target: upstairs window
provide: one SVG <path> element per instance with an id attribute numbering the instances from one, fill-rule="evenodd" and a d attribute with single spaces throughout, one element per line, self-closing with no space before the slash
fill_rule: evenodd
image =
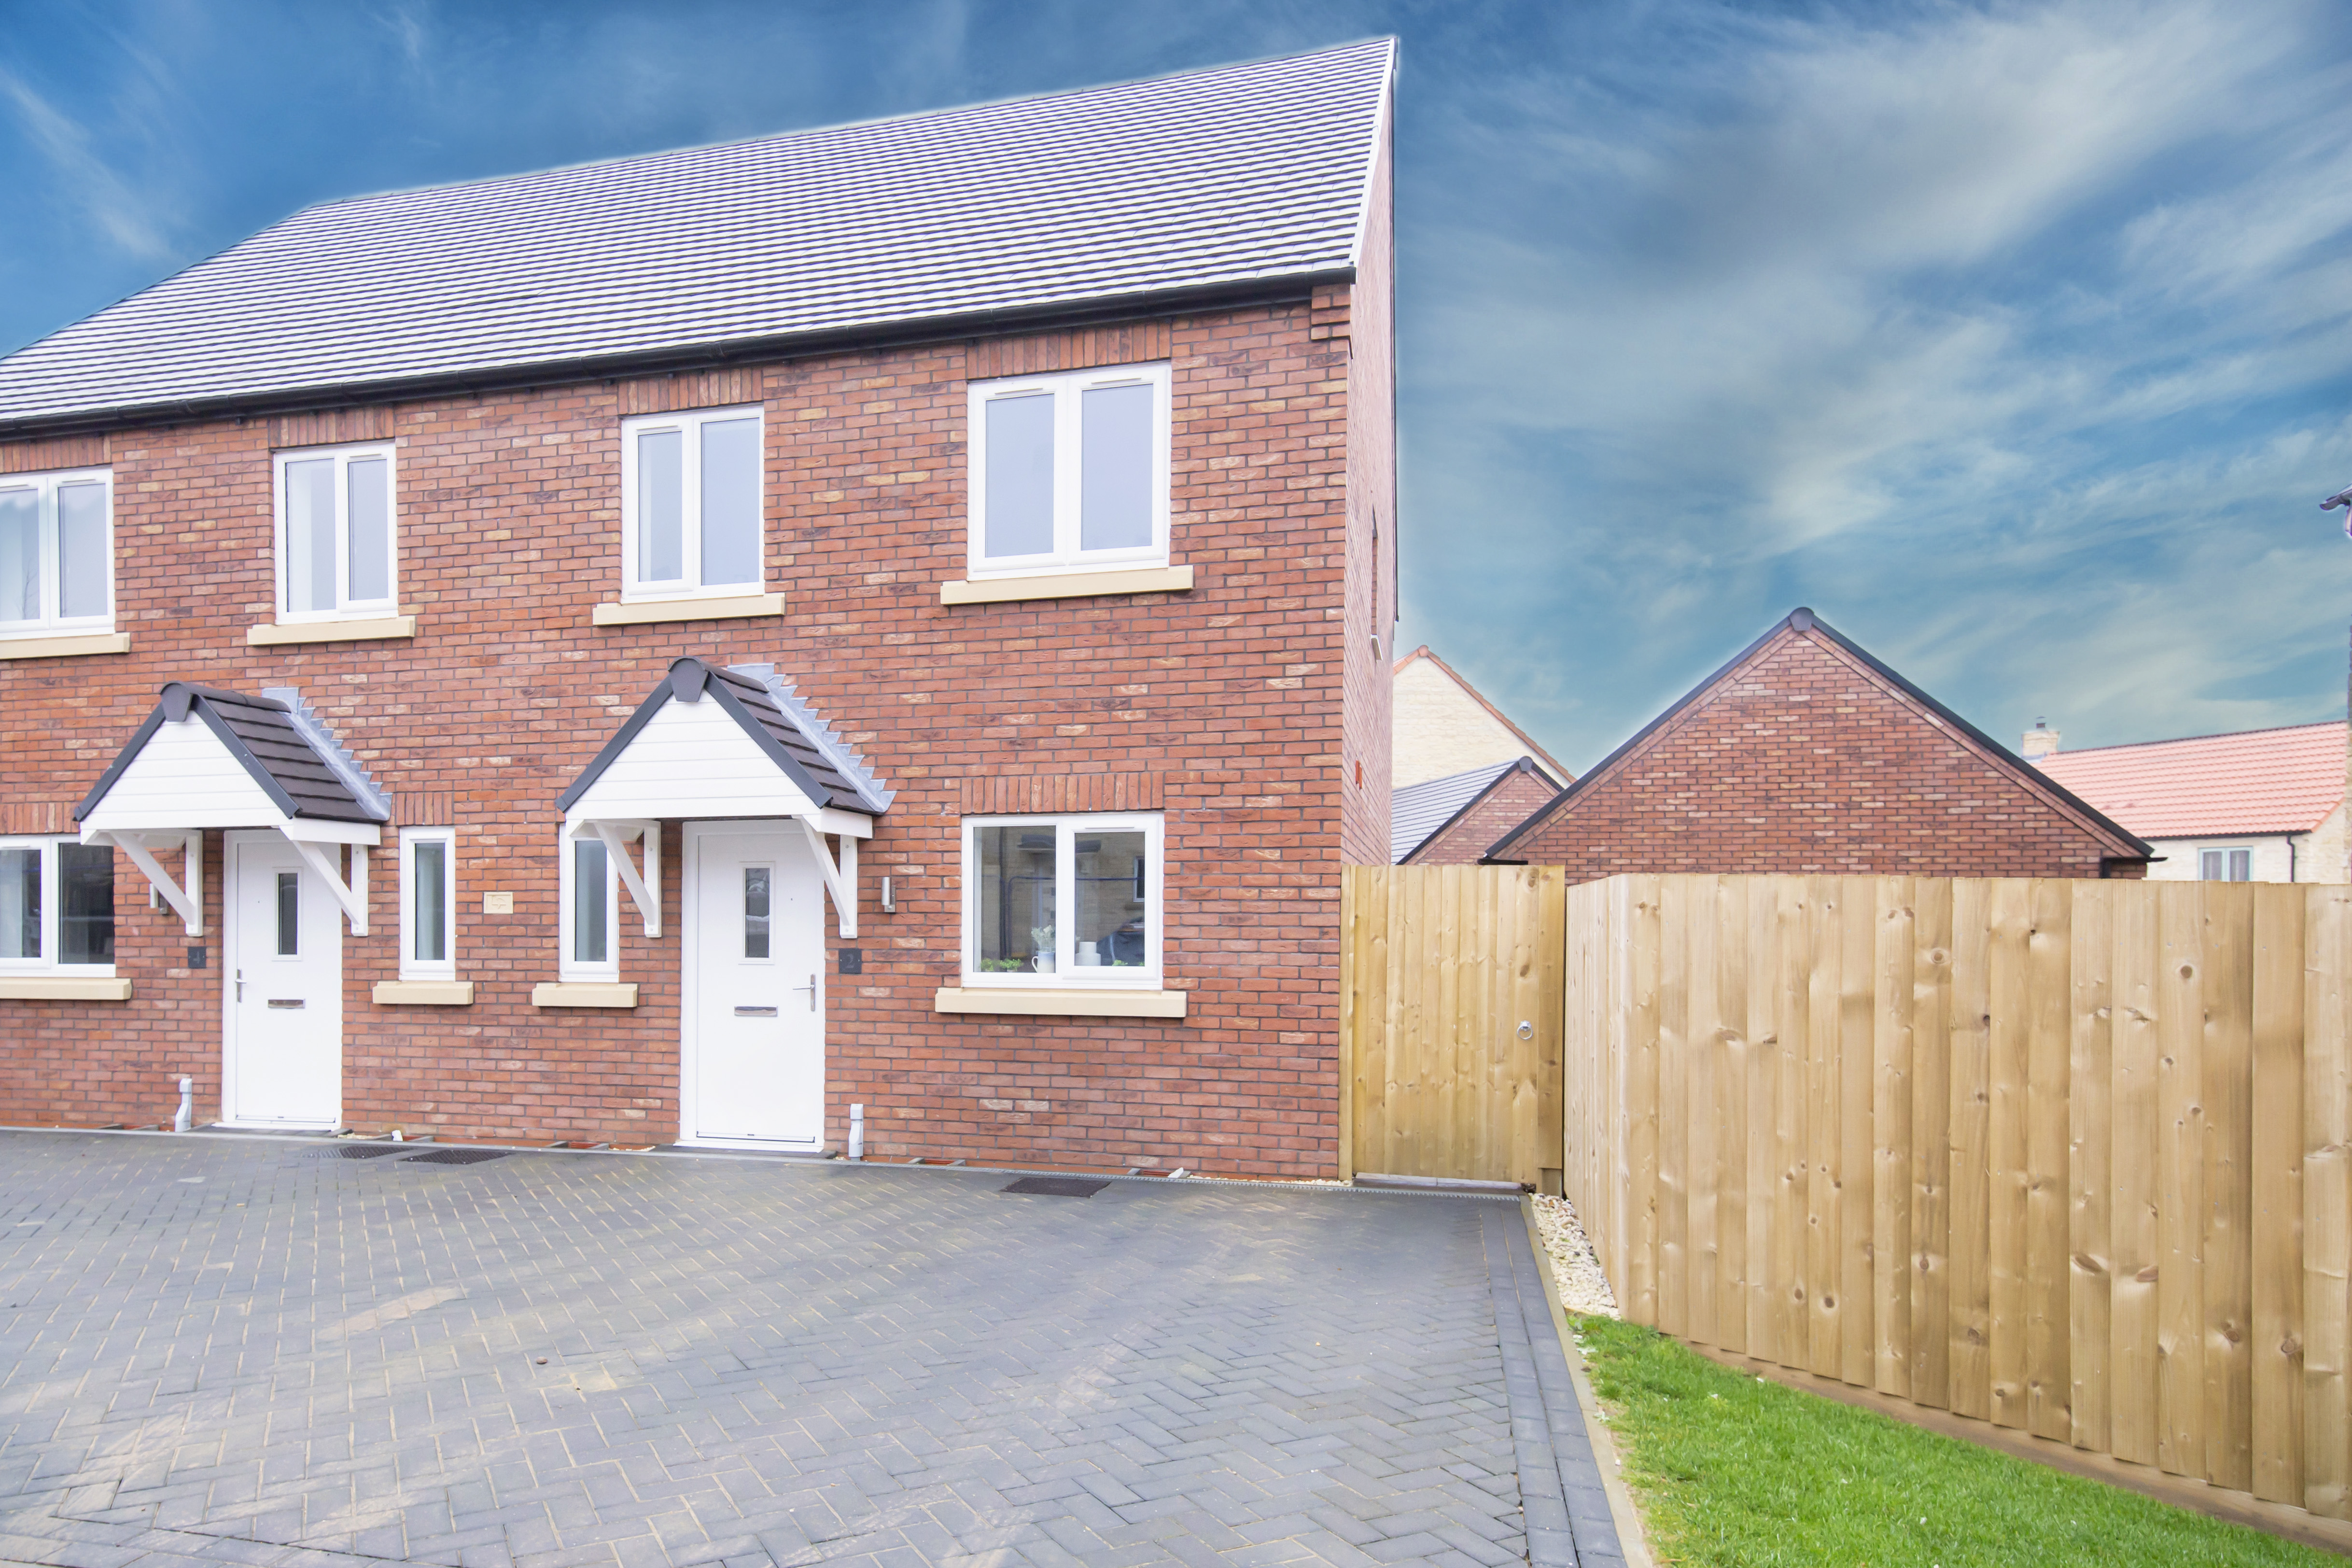
<path id="1" fill-rule="evenodd" d="M 974 575 L 1167 563 L 1171 381 L 1169 365 L 1157 363 L 973 383 L 970 392 L 970 569 Z"/>
<path id="2" fill-rule="evenodd" d="M 394 448 L 389 443 L 334 448 L 306 448 L 276 454 L 278 619 L 287 624 L 379 616 L 397 613 L 394 507 Z"/>
<path id="3" fill-rule="evenodd" d="M 656 598 L 757 593 L 763 584 L 762 416 L 756 407 L 636 417 L 623 425 L 624 598 Z"/>
<path id="4" fill-rule="evenodd" d="M 62 630 L 111 630 L 113 622 L 110 477 L 105 469 L 0 476 L 0 637 L 51 634 Z"/>
<path id="5" fill-rule="evenodd" d="M 111 847 L 86 845 L 71 838 L 0 838 L 0 973 L 62 970 L 84 975 L 111 976 L 114 959 L 114 871 Z"/>

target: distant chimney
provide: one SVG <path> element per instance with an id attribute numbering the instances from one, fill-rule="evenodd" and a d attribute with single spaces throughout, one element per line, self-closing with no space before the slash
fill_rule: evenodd
<path id="1" fill-rule="evenodd" d="M 2021 745 L 2021 755 L 2028 761 L 2038 764 L 2044 759 L 2058 752 L 2061 747 L 2061 733 L 2048 728 L 2044 719 L 2037 718 L 2034 727 L 2023 735 Z"/>

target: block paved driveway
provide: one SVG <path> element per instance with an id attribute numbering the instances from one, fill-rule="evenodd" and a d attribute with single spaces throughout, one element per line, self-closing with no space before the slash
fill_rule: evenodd
<path id="1" fill-rule="evenodd" d="M 1118 1181 L 1088 1199 L 1007 1194 L 1005 1174 L 691 1158 L 522 1152 L 465 1166 L 367 1158 L 303 1141 L 0 1131 L 0 1559 L 92 1568 L 168 1563 L 516 1564 L 1558 1563 L 1619 1562 L 1549 1324 L 1517 1207 L 1495 1201 Z"/>

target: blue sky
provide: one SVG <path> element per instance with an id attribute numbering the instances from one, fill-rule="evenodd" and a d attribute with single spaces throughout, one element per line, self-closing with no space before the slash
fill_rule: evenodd
<path id="1" fill-rule="evenodd" d="M 1693 3 L 1389 5 L 1195 0 L 1182 6 L 1063 4 L 268 5 L 175 0 L 100 6 L 0 0 L 1 350 L 25 343 L 315 200 L 1153 74 L 1394 31 L 1403 38 L 1399 184 L 1405 647 L 1425 640 L 1580 769 L 1801 603 L 2001 737 L 2046 714 L 2074 746 L 2338 717 L 2344 710 L 2352 547 L 2316 500 L 2352 480 L 2352 33 L 2342 4 L 2220 3 L 1730 6 Z"/>

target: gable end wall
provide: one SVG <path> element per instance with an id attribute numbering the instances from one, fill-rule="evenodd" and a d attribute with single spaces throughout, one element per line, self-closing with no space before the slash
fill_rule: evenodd
<path id="1" fill-rule="evenodd" d="M 1786 630 L 1504 853 L 1509 859 L 1567 867 L 1571 884 L 1621 873 L 1819 874 L 2096 878 L 2114 847 L 1820 636 Z M 2111 875 L 2137 877 L 2137 868 L 2118 868 Z"/>

